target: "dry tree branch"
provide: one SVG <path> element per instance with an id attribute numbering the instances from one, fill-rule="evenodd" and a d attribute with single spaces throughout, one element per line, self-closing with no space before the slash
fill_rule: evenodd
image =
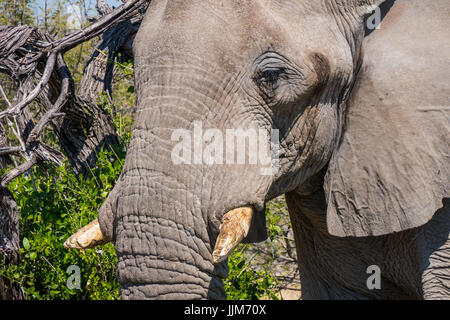
<path id="1" fill-rule="evenodd" d="M 30 133 L 26 142 L 27 145 L 39 139 L 40 136 L 45 126 L 54 118 L 65 114 L 60 113 L 62 106 L 66 103 L 69 96 L 71 94 L 70 89 L 70 82 L 71 76 L 66 67 L 63 58 L 59 52 L 57 59 L 57 66 L 59 70 L 59 73 L 62 79 L 61 88 L 61 92 L 58 98 L 54 104 L 52 108 L 47 111 Z"/>
<path id="2" fill-rule="evenodd" d="M 37 97 L 48 83 L 54 68 L 57 54 L 54 52 L 49 55 L 45 69 L 43 75 L 41 79 L 34 89 L 25 97 L 21 101 L 15 105 L 11 105 L 9 108 L 4 111 L 0 112 L 0 119 L 7 115 L 17 115 Z"/>
<path id="3" fill-rule="evenodd" d="M 25 97 L 15 105 L 11 106 L 7 110 L 0 112 L 0 119 L 6 115 L 17 114 L 37 97 L 48 83 L 53 72 L 58 54 L 62 54 L 78 45 L 91 39 L 105 32 L 109 29 L 127 20 L 131 19 L 134 12 L 150 1 L 146 0 L 135 0 L 127 2 L 104 16 L 92 24 L 85 28 L 74 32 L 58 40 L 51 42 L 47 42 L 40 40 L 34 45 L 34 49 L 42 49 L 37 51 L 32 58 L 27 57 L 31 52 L 25 48 L 24 37 L 28 36 L 33 41 L 32 33 L 40 39 L 38 30 L 34 28 L 25 29 L 25 34 L 18 38 L 15 30 L 22 27 L 7 27 L 0 30 L 0 42 L 7 42 L 4 50 L 0 51 L 0 60 L 9 60 L 8 56 L 18 51 L 28 54 L 21 60 L 28 58 L 27 65 L 35 64 L 42 56 L 44 52 L 48 52 L 48 56 L 43 74 L 39 82 L 33 90 Z M 18 41 L 13 47 L 13 40 Z M 11 69 L 6 67 L 5 69 Z"/>
<path id="4" fill-rule="evenodd" d="M 8 107 L 0 113 L 0 120 L 9 117 L 20 118 L 30 103 L 43 96 L 47 109 L 37 125 L 26 133 L 22 132 L 16 137 L 25 149 L 27 159 L 26 164 L 19 166 L 12 173 L 8 173 L 7 177 L 0 179 L 0 183 L 5 186 L 15 177 L 21 174 L 39 160 L 61 163 L 61 155 L 49 147 L 43 147 L 40 136 L 46 126 L 56 118 L 65 115 L 61 110 L 68 101 L 69 97 L 74 94 L 72 85 L 73 79 L 65 63 L 62 55 L 67 51 L 84 42 L 104 33 L 110 29 L 134 18 L 142 19 L 142 9 L 148 5 L 149 0 L 135 0 L 126 2 L 117 8 L 108 12 L 96 21 L 83 29 L 74 32 L 58 40 L 52 40 L 49 35 L 42 35 L 37 28 L 24 26 L 16 27 L 8 27 L 0 26 L 0 42 L 7 44 L 0 51 L 0 70 L 6 73 L 20 85 L 18 91 L 23 92 L 22 96 L 11 103 L 2 89 L 2 95 L 7 103 Z M 55 66 L 57 70 L 58 78 L 61 83 L 57 99 L 53 104 L 47 95 L 43 94 L 55 73 Z M 39 77 L 37 84 L 31 88 L 29 86 L 31 82 L 24 80 L 31 78 L 35 79 Z M 3 149 L 4 153 L 10 151 L 16 155 L 17 149 L 13 149 Z M 46 62 L 42 72 L 39 72 L 39 65 Z"/>

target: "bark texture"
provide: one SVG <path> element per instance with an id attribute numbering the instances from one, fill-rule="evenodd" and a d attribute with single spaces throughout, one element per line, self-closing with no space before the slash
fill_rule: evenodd
<path id="1" fill-rule="evenodd" d="M 0 258 L 3 259 L 2 263 L 9 264 L 17 264 L 19 261 L 19 215 L 19 210 L 13 197 L 7 188 L 1 187 L 0 190 Z M 25 295 L 20 285 L 12 283 L 7 279 L 0 277 L 0 300 L 13 299 L 24 299 Z"/>

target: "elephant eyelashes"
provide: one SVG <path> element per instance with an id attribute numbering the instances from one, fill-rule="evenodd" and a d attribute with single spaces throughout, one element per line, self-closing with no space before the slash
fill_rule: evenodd
<path id="1" fill-rule="evenodd" d="M 263 81 L 270 84 L 276 84 L 281 73 L 282 74 L 284 70 L 285 69 L 273 69 L 271 70 L 267 70 L 262 72 L 261 76 Z"/>
<path id="2" fill-rule="evenodd" d="M 299 70 L 290 63 L 288 59 L 274 52 L 266 52 L 254 62 L 254 67 L 252 79 L 257 88 L 257 90 L 260 95 L 269 106 L 280 105 L 294 102 L 305 93 L 305 77 Z"/>
<path id="3" fill-rule="evenodd" d="M 253 79 L 256 84 L 261 90 L 268 98 L 273 98 L 274 93 L 278 87 L 278 81 L 281 75 L 284 71 L 284 69 L 270 69 L 268 70 L 260 71 L 255 75 Z"/>

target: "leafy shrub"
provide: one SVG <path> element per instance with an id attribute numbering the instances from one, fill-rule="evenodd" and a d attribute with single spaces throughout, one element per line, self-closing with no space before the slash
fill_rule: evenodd
<path id="1" fill-rule="evenodd" d="M 268 299 L 278 300 L 275 277 L 271 274 L 265 271 L 256 271 L 251 269 L 250 266 L 251 261 L 244 256 L 249 244 L 241 244 L 229 258 L 228 260 L 229 268 L 229 276 L 224 282 L 228 300 L 256 300 L 270 298 Z"/>

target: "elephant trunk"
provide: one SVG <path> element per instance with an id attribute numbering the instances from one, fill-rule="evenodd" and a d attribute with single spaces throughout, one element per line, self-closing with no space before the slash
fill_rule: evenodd
<path id="1" fill-rule="evenodd" d="M 214 264 L 212 254 L 220 222 L 210 218 L 208 210 L 210 189 L 211 184 L 205 176 L 205 169 L 200 165 L 181 165 L 173 161 L 173 151 L 178 142 L 172 135 L 179 130 L 191 130 L 192 122 L 200 118 L 204 111 L 205 102 L 198 100 L 198 90 L 206 85 L 195 74 L 175 69 L 154 70 L 150 67 L 136 69 L 142 79 L 149 79 L 147 83 L 136 84 L 138 108 L 136 112 L 132 137 L 121 177 L 111 196 L 110 216 L 113 217 L 113 235 L 108 237 L 113 239 L 118 259 L 118 280 L 121 285 L 121 299 L 224 299 L 226 295 L 223 286 L 222 278 L 226 278 L 228 271 L 226 262 Z M 102 227 L 102 221 L 108 223 L 107 219 L 99 217 L 100 227 L 111 234 L 109 226 Z M 197 90 L 193 90 L 193 83 L 197 83 Z M 199 107 L 192 112 L 192 105 Z M 187 79 L 188 75 L 192 75 L 195 79 Z"/>
<path id="2" fill-rule="evenodd" d="M 168 199 L 164 197 L 152 200 L 141 194 L 130 195 L 119 200 L 119 208 L 135 207 L 132 213 L 119 209 L 117 213 L 117 220 L 115 246 L 118 258 L 118 280 L 121 285 L 121 299 L 225 299 L 225 294 L 221 279 L 227 276 L 227 266 L 223 264 L 214 265 L 211 256 L 211 247 L 206 225 L 201 217 L 191 209 L 184 207 L 172 207 L 167 203 Z M 139 209 L 139 203 L 143 197 L 148 199 L 141 202 L 151 204 L 146 210 Z M 165 190 L 162 185 L 158 190 Z"/>
<path id="3" fill-rule="evenodd" d="M 208 199 L 202 199 L 202 178 L 203 174 L 201 169 L 187 166 L 181 170 L 171 159 L 172 142 L 169 135 L 180 126 L 179 121 L 171 121 L 172 114 L 161 115 L 157 112 L 151 112 L 144 107 L 145 111 L 136 113 L 134 136 L 130 146 L 116 197 L 114 217 L 114 242 L 118 260 L 118 280 L 121 285 L 121 299 L 224 299 L 226 295 L 223 286 L 222 278 L 226 278 L 228 271 L 226 263 L 214 265 L 212 257 L 214 243 L 209 216 L 204 208 Z M 157 99 L 152 103 L 163 109 L 168 110 L 183 106 L 179 103 L 168 104 L 166 99 Z M 153 131 L 155 136 L 147 135 Z"/>

